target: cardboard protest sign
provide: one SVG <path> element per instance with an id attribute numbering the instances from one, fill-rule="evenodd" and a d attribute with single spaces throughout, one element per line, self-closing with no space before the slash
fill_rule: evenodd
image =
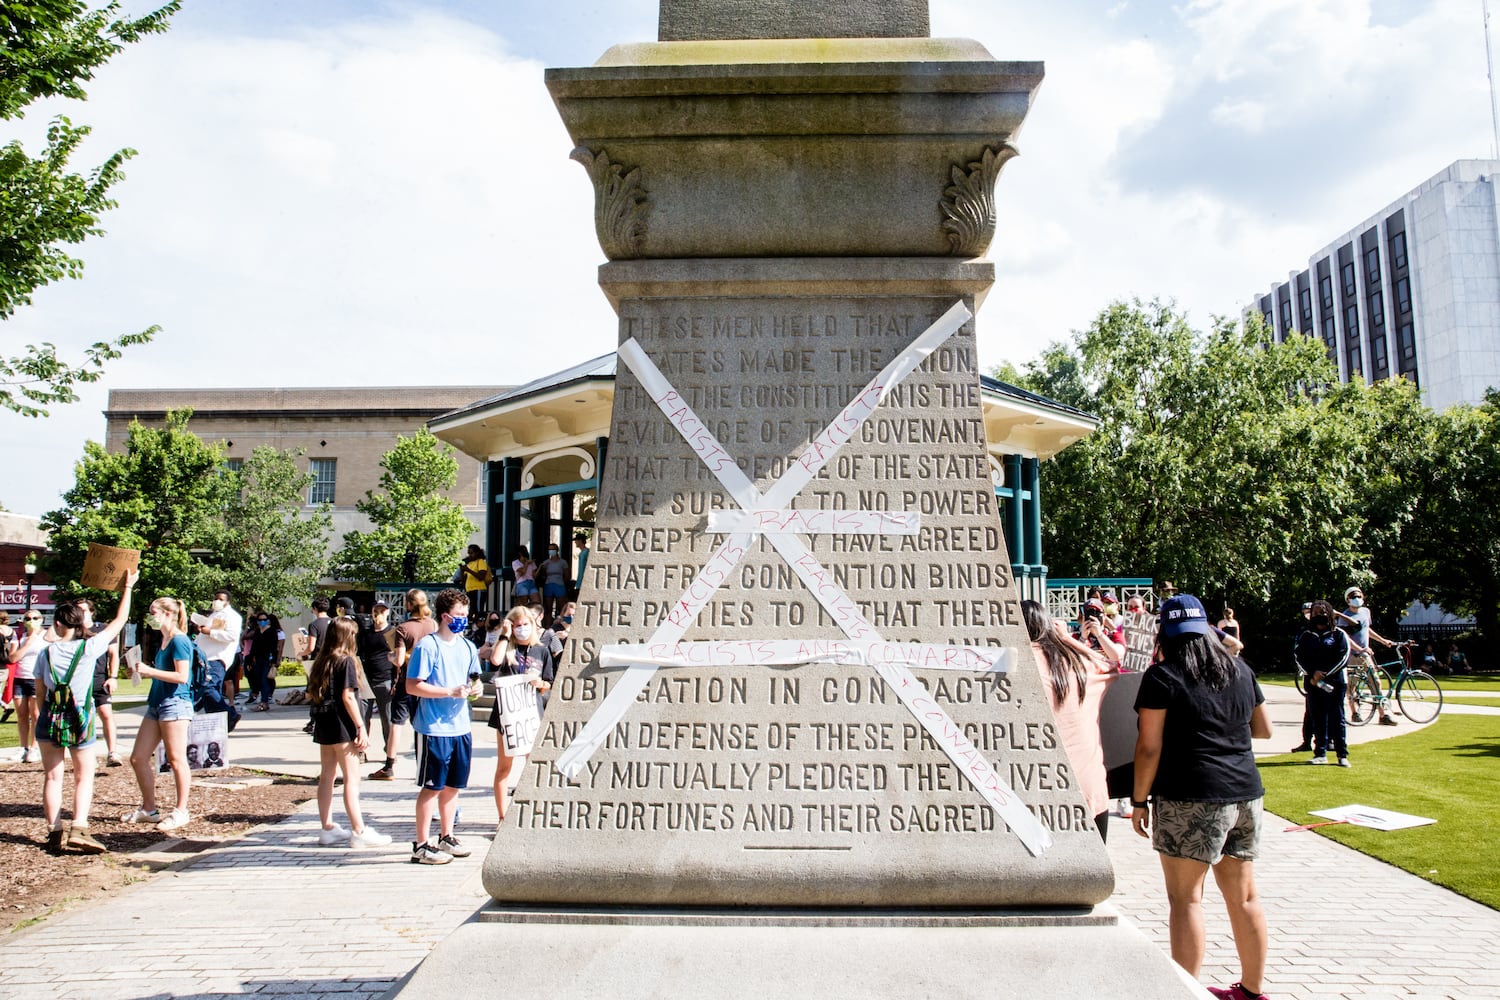
<path id="1" fill-rule="evenodd" d="M 506 755 L 510 757 L 524 756 L 531 753 L 540 725 L 540 717 L 537 694 L 526 675 L 495 677 L 494 684 L 496 703 L 500 724 L 500 741 Z"/>
<path id="2" fill-rule="evenodd" d="M 1126 650 L 1121 667 L 1121 671 L 1143 672 L 1150 664 L 1156 640 L 1157 624 L 1157 616 L 1150 611 L 1124 612 L 1124 634 Z"/>
<path id="3" fill-rule="evenodd" d="M 141 552 L 135 549 L 118 548 L 90 541 L 79 583 L 85 587 L 102 590 L 120 592 L 123 588 L 123 581 L 127 572 L 138 570 Z"/>

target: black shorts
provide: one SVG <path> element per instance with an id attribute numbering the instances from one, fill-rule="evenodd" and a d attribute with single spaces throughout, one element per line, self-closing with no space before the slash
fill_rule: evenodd
<path id="1" fill-rule="evenodd" d="M 98 685 L 93 688 L 93 701 L 96 706 L 104 706 L 112 704 L 112 696 L 103 685 Z"/>
<path id="2" fill-rule="evenodd" d="M 410 724 L 412 716 L 411 697 L 406 693 L 404 673 L 398 673 L 392 685 L 389 702 L 389 719 L 392 726 Z"/>
<path id="3" fill-rule="evenodd" d="M 354 740 L 359 729 L 348 717 L 342 705 L 314 706 L 311 716 L 313 728 L 312 732 L 314 744 L 322 745 L 336 745 Z"/>
<path id="4" fill-rule="evenodd" d="M 13 697 L 18 697 L 34 698 L 36 695 L 35 684 L 35 679 L 28 679 L 16 678 L 13 682 Z"/>

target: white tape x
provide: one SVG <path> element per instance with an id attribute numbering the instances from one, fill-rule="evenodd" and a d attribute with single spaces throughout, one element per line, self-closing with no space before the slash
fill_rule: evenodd
<path id="1" fill-rule="evenodd" d="M 889 364 L 850 402 L 763 497 L 633 338 L 621 346 L 619 355 L 668 419 L 744 512 L 770 516 L 741 522 L 713 554 L 643 647 L 672 652 L 660 659 L 671 662 L 681 655 L 680 640 L 720 585 L 726 582 L 758 533 L 770 541 L 843 632 L 862 652 L 884 642 L 841 587 L 794 534 L 776 526 L 777 519 L 798 531 L 788 505 L 852 436 L 886 396 L 973 315 L 959 301 Z M 907 658 L 864 655 L 863 659 L 882 677 L 916 719 L 1035 857 L 1053 844 L 1050 835 L 910 671 Z M 632 662 L 579 734 L 558 759 L 555 767 L 570 779 L 575 778 L 642 691 L 662 661 Z M 999 661 L 975 657 L 976 669 L 995 670 Z"/>

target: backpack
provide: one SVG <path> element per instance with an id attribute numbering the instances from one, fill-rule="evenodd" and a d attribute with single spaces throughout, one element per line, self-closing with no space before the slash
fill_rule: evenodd
<path id="1" fill-rule="evenodd" d="M 195 712 L 205 711 L 205 702 L 213 688 L 209 681 L 208 662 L 205 655 L 196 643 L 192 643 L 192 653 L 190 673 L 190 689 Z M 219 699 L 214 699 L 215 704 Z"/>
<path id="2" fill-rule="evenodd" d="M 94 739 L 94 713 L 92 682 L 88 688 L 82 707 L 77 704 L 71 683 L 83 654 L 85 643 L 81 640 L 65 675 L 59 679 L 54 669 L 49 655 L 46 667 L 53 685 L 46 703 L 47 725 L 42 735 L 60 747 L 77 747 Z M 50 649 L 44 651 L 44 655 L 51 653 Z"/>

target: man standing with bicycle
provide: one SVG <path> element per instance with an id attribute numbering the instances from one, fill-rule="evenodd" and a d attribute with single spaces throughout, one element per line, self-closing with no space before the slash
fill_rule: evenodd
<path id="1" fill-rule="evenodd" d="M 1351 586 L 1344 592 L 1348 610 L 1337 613 L 1341 619 L 1340 628 L 1348 634 L 1351 648 L 1348 693 L 1351 722 L 1360 723 L 1359 707 L 1355 701 L 1356 685 L 1353 681 L 1361 675 L 1367 676 L 1374 692 L 1378 695 L 1381 691 L 1378 672 L 1374 670 L 1374 661 L 1369 643 L 1373 639 L 1388 647 L 1395 647 L 1394 643 L 1377 634 L 1372 627 L 1371 611 L 1364 604 L 1364 594 L 1359 586 Z M 1395 726 L 1398 722 L 1388 713 L 1384 702 L 1379 702 L 1380 725 Z"/>

